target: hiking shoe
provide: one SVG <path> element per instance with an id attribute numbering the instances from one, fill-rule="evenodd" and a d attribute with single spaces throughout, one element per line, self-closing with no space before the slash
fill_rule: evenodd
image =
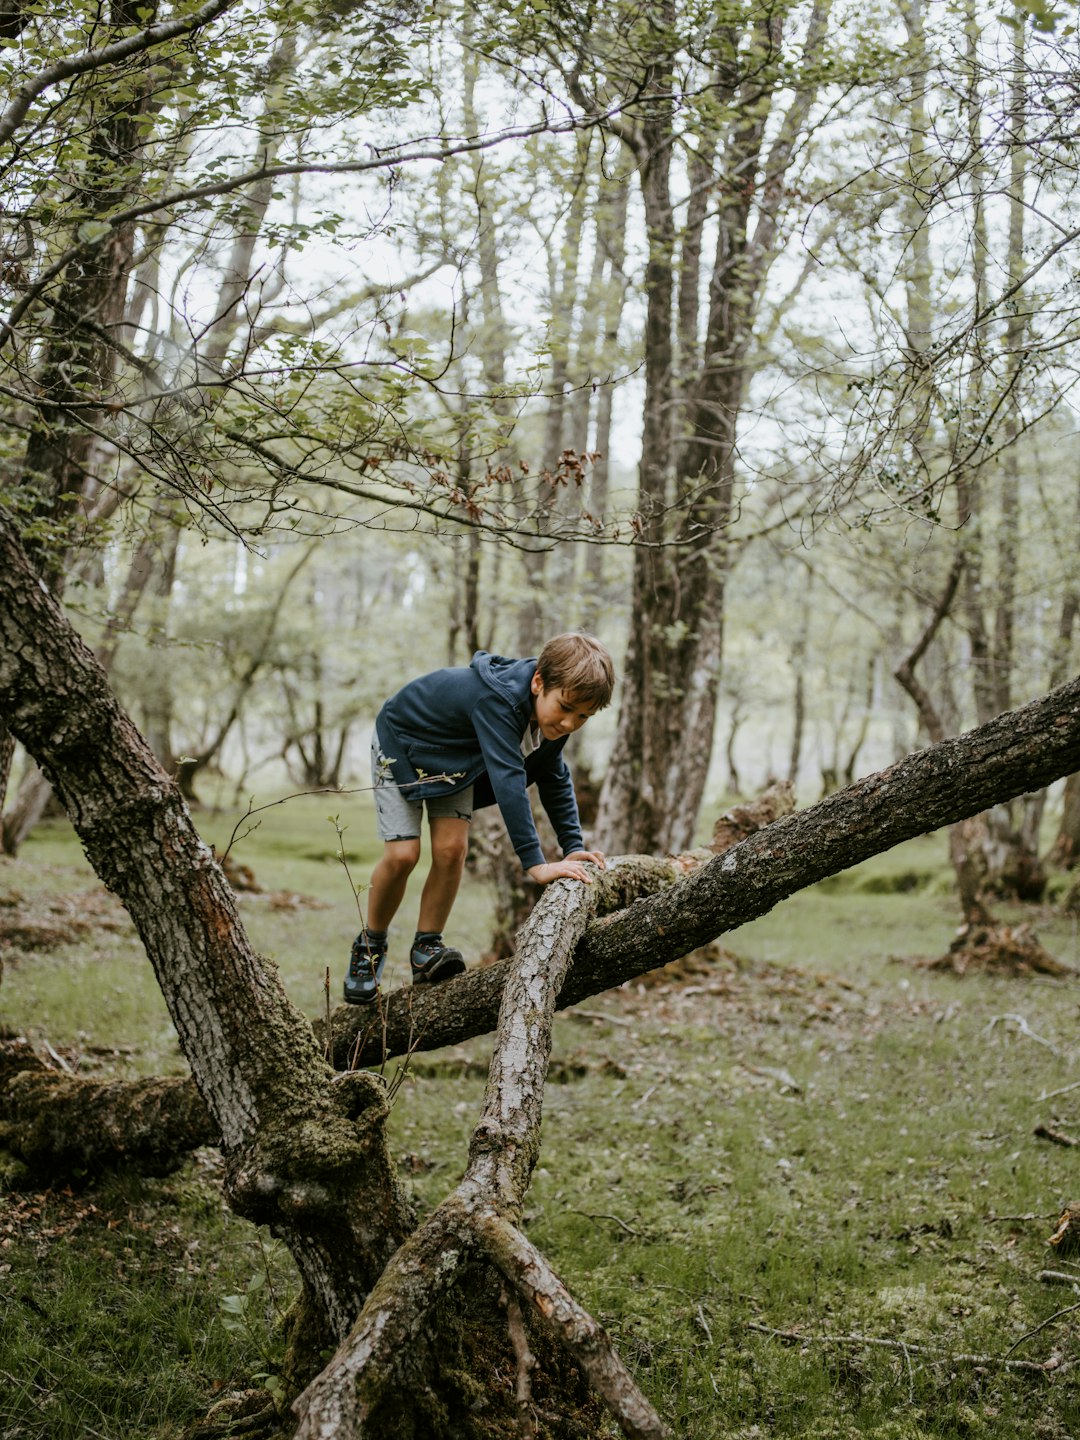
<path id="1" fill-rule="evenodd" d="M 463 954 L 458 950 L 444 945 L 440 934 L 419 936 L 414 940 L 410 956 L 410 960 L 413 984 L 441 982 L 463 972 L 466 968 Z"/>
<path id="2" fill-rule="evenodd" d="M 368 1004 L 375 1000 L 387 956 L 387 946 L 385 941 L 380 945 L 369 940 L 366 931 L 362 930 L 353 942 L 348 970 L 344 982 L 344 1001 L 351 1004 Z"/>

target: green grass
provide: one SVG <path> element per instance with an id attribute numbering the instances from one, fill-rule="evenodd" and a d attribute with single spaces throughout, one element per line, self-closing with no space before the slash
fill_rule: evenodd
<path id="1" fill-rule="evenodd" d="M 1040 1269 L 1065 1265 L 1044 1244 L 1060 1205 L 1075 1196 L 1075 1152 L 1035 1138 L 1039 1122 L 1080 1134 L 1080 1090 L 1040 1099 L 1075 1082 L 1076 983 L 951 977 L 903 963 L 946 950 L 957 920 L 941 837 L 925 837 L 799 896 L 724 940 L 729 953 L 711 972 L 613 991 L 556 1020 L 556 1082 L 547 1087 L 543 1154 L 527 1204 L 528 1231 L 581 1299 L 608 1326 L 646 1391 L 687 1440 L 847 1437 L 1077 1440 L 1080 1409 L 1074 1377 L 1018 1371 L 960 1356 L 1078 1359 L 1073 1291 L 1039 1283 Z M 211 1156 L 166 1181 L 114 1180 L 81 1196 L 32 1197 L 44 1210 L 39 1224 L 15 1196 L 0 1268 L 0 1440 L 84 1435 L 172 1440 L 218 1393 L 274 1366 L 276 1342 L 266 1287 L 252 1292 L 241 1329 L 226 1329 L 223 1302 L 267 1270 L 259 1235 L 223 1210 Z M 98 933 L 53 951 L 11 956 L 2 991 L 5 1023 L 111 1074 L 183 1068 L 148 967 L 130 935 Z M 327 965 L 335 992 L 357 914 L 327 814 L 346 803 L 324 798 L 273 809 L 235 851 L 266 887 L 316 898 L 322 908 L 273 909 L 265 899 L 242 898 L 241 911 L 259 948 L 275 960 L 297 1005 L 318 1014 Z M 401 1087 L 390 1122 L 391 1145 L 422 1207 L 436 1204 L 459 1175 L 484 1082 L 474 1072 L 490 1042 L 480 1039 L 423 1060 Z M 66 826 L 54 823 L 37 833 L 19 861 L 0 863 L 0 893 L 70 893 L 95 884 Z M 354 881 L 364 884 L 377 851 L 366 796 L 349 801 L 345 845 Z M 485 941 L 491 896 L 469 882 L 454 916 L 454 938 L 476 951 Z M 1047 910 L 1034 916 L 1038 934 L 1058 958 L 1076 964 L 1076 927 Z M 287 1256 L 270 1256 L 278 1305 L 291 1284 Z M 204 820 L 206 838 L 225 844 L 236 817 Z M 89 1204 L 67 1244 L 47 1235 Z"/>

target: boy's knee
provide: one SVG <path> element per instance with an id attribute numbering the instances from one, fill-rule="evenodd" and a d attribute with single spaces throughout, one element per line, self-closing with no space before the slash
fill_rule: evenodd
<path id="1" fill-rule="evenodd" d="M 407 875 L 414 869 L 420 859 L 421 845 L 419 837 L 412 839 L 392 841 L 385 843 L 383 860 L 396 872 Z"/>
<path id="2" fill-rule="evenodd" d="M 468 847 L 468 834 L 467 827 L 455 827 L 449 833 L 432 834 L 432 856 L 433 862 L 443 867 L 456 867 L 464 864 Z"/>

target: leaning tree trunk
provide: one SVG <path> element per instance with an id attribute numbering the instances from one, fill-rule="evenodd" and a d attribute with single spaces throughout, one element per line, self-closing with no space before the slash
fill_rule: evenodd
<path id="1" fill-rule="evenodd" d="M 341 1338 L 394 1249 L 412 1228 L 412 1212 L 398 1185 L 381 1126 L 387 1102 L 377 1078 L 359 1073 L 335 1082 L 305 1018 L 289 1004 L 274 968 L 254 953 L 241 925 L 229 885 L 207 846 L 199 839 L 175 784 L 167 777 L 110 691 L 103 671 L 43 587 L 23 551 L 10 516 L 0 508 L 0 716 L 44 770 L 62 800 L 97 874 L 128 908 L 156 973 L 196 1084 L 222 1138 L 228 1199 L 236 1211 L 270 1227 L 286 1241 L 300 1270 L 314 1337 Z"/>
<path id="2" fill-rule="evenodd" d="M 77 1176 L 86 1177 L 120 1164 L 130 1165 L 144 1173 L 158 1175 L 173 1172 L 194 1148 L 218 1143 L 219 1134 L 192 1082 L 176 1077 L 106 1082 L 90 1080 L 49 1068 L 24 1041 L 0 1042 L 0 1174 L 9 1186 L 22 1182 L 54 1185 Z"/>
<path id="3" fill-rule="evenodd" d="M 8 512 L 0 506 L 0 717 L 43 769 L 64 804 L 96 873 L 128 908 L 152 964 L 196 1084 L 222 1142 L 226 1194 L 233 1209 L 284 1239 L 303 1279 L 286 1373 L 293 1382 L 310 1379 L 328 1342 L 342 1341 L 368 1302 L 408 1309 L 414 1253 L 429 1254 L 424 1231 L 389 1277 L 383 1271 L 414 1228 L 414 1214 L 398 1183 L 383 1127 L 389 1107 L 381 1080 L 365 1071 L 334 1076 L 307 1020 L 289 1003 L 274 968 L 252 951 L 223 872 L 196 832 L 180 795 L 110 691 L 103 670 L 37 577 Z M 518 1237 L 504 1205 L 482 1217 L 502 1227 L 481 1248 L 499 1270 L 517 1270 L 514 1286 L 524 1294 L 543 1270 L 530 1302 L 533 1316 L 567 1315 L 561 1338 L 580 1372 L 589 1375 L 631 1436 L 654 1437 L 667 1433 L 617 1361 L 598 1326 L 563 1293 L 534 1252 L 511 1259 Z M 430 1394 L 454 1383 L 440 1362 L 464 1331 L 460 1315 L 443 1312 L 438 1338 L 424 1311 L 424 1323 L 408 1326 L 409 1340 L 372 1381 L 383 1394 L 387 1374 L 397 1383 L 388 1403 L 404 1434 L 438 1435 Z M 547 1051 L 538 1043 L 523 1060 L 513 1037 L 507 1065 L 530 1071 L 536 1107 L 528 1119 L 535 1130 Z M 511 1344 L 491 1269 L 478 1296 Z M 329 1432 L 337 1438 L 388 1434 L 378 1405 L 371 1426 Z"/>

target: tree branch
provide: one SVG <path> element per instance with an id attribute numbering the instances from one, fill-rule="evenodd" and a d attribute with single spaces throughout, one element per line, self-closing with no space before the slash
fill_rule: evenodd
<path id="1" fill-rule="evenodd" d="M 118 63 L 134 55 L 142 53 L 179 36 L 192 33 L 215 19 L 234 4 L 237 0 L 210 0 L 203 7 L 187 16 L 147 27 L 140 32 L 94 50 L 85 51 L 61 60 L 27 80 L 18 90 L 0 120 L 0 144 L 8 141 L 25 118 L 34 99 L 53 85 L 80 75 Z"/>
<path id="2" fill-rule="evenodd" d="M 920 637 L 909 654 L 894 670 L 894 677 L 915 703 L 926 732 L 932 742 L 937 743 L 945 739 L 945 727 L 929 693 L 915 676 L 915 667 L 930 645 L 948 612 L 955 597 L 965 562 L 964 552 L 958 551 L 954 559 L 942 593 Z"/>
<path id="3" fill-rule="evenodd" d="M 562 880 L 548 888 L 524 927 L 505 983 L 495 1046 L 481 1115 L 472 1136 L 467 1171 L 458 1186 L 396 1252 L 369 1297 L 352 1332 L 329 1365 L 295 1403 L 300 1422 L 296 1440 L 357 1435 L 397 1373 L 430 1309 L 481 1247 L 584 1370 L 631 1440 L 661 1440 L 669 1434 L 615 1353 L 603 1329 L 571 1297 L 543 1257 L 520 1234 L 516 1226 L 539 1150 L 542 1103 L 550 1055 L 555 1003 L 575 947 L 601 903 L 614 904 L 625 887 L 618 870 L 637 868 L 632 860 L 596 875 L 590 886 Z"/>

